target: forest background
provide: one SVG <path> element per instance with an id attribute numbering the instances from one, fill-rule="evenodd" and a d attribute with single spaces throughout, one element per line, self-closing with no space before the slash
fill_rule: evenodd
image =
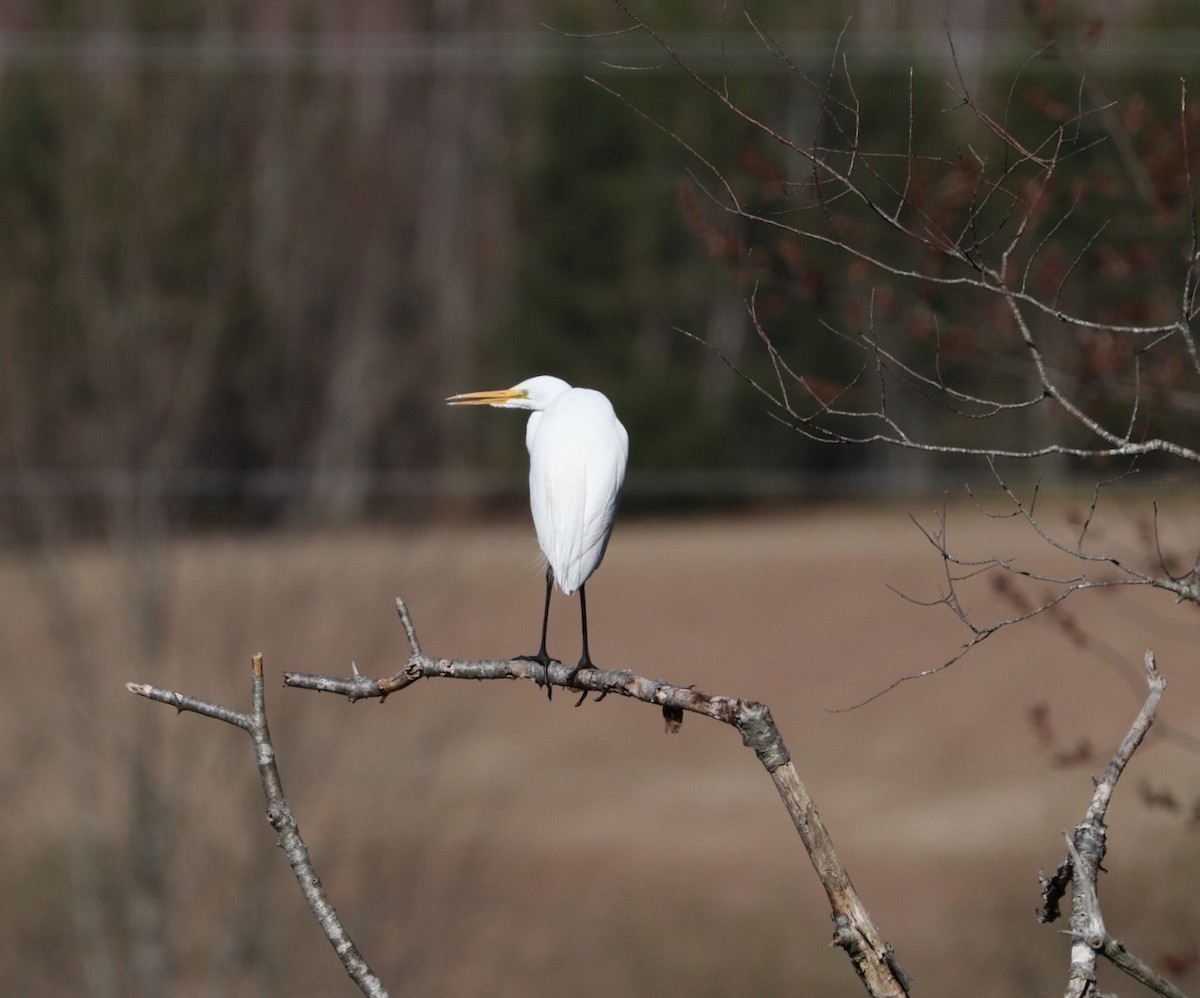
<path id="1" fill-rule="evenodd" d="M 686 131 L 699 148 L 723 150 L 759 203 L 770 204 L 795 171 L 745 123 L 721 114 L 640 35 L 588 35 L 628 26 L 615 5 L 426 3 L 257 3 L 5 4 L 0 101 L 0 341 L 3 528 L 19 536 L 23 500 L 74 497 L 70 521 L 95 531 L 102 507 L 139 493 L 172 522 L 194 526 L 402 515 L 520 491 L 523 454 L 505 420 L 470 420 L 437 404 L 446 395 L 549 371 L 609 393 L 635 441 L 627 499 L 632 507 L 715 496 L 889 494 L 962 484 L 951 458 L 819 445 L 793 434 L 764 432 L 763 407 L 716 356 L 679 332 L 688 329 L 754 378 L 771 375 L 744 303 L 753 287 L 779 347 L 796 369 L 836 384 L 859 360 L 815 332 L 832 315 L 865 315 L 862 277 L 831 247 L 806 246 L 729 219 L 714 227 L 692 182 L 685 151 L 585 77 L 614 85 L 664 129 Z M 969 87 L 1003 100 L 1020 75 L 1012 117 L 1035 119 L 1077 103 L 1078 77 L 1061 58 L 1030 59 L 1044 40 L 1017 6 L 985 2 L 951 5 L 757 4 L 753 11 L 813 79 L 828 76 L 838 51 L 848 57 L 861 106 L 864 148 L 904 147 L 911 66 L 920 142 L 966 150 L 971 132 L 947 85 L 955 55 Z M 746 104 L 810 132 L 819 125 L 818 96 L 795 84 L 746 23 L 703 5 L 663 4 L 656 16 L 701 70 L 724 73 Z M 1109 92 L 1169 103 L 1190 58 L 1169 4 L 1109 5 L 1085 56 Z M 1121 167 L 1112 149 L 1094 149 L 1066 165 L 1077 176 Z M 1071 219 L 1084 241 L 1094 218 Z"/>

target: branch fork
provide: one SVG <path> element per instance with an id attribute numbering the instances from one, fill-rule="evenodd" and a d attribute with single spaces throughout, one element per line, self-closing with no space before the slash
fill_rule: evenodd
<path id="1" fill-rule="evenodd" d="M 308 905 L 347 972 L 363 993 L 371 998 L 387 998 L 388 992 L 362 956 L 341 921 L 327 895 L 310 857 L 297 821 L 287 802 L 276 761 L 276 753 L 267 722 L 262 655 L 257 653 L 252 659 L 251 712 L 247 713 L 181 693 L 138 683 L 127 683 L 126 688 L 137 695 L 173 706 L 178 712 L 188 711 L 225 722 L 241 729 L 251 738 L 264 794 L 268 819 L 286 856 Z"/>

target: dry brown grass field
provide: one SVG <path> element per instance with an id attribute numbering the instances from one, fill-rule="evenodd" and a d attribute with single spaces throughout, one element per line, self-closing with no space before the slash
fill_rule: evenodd
<path id="1" fill-rule="evenodd" d="M 125 750 L 148 729 L 170 870 L 163 910 L 173 996 L 356 994 L 306 910 L 264 818 L 249 740 L 233 728 L 132 697 L 123 683 L 142 679 L 245 708 L 250 654 L 264 653 L 271 718 L 287 793 L 326 886 L 365 955 L 396 994 L 431 996 L 861 994 L 846 957 L 832 947 L 825 897 L 767 777 L 733 731 L 691 716 L 674 736 L 651 707 L 615 699 L 580 706 L 523 683 L 424 682 L 384 702 L 357 703 L 281 688 L 282 670 L 390 673 L 407 657 L 392 598 L 406 598 L 427 651 L 452 658 L 495 657 L 535 650 L 542 587 L 532 528 L 520 517 L 490 524 L 183 539 L 168 547 L 160 589 L 167 610 L 161 662 L 139 659 L 122 563 L 100 547 L 72 551 L 63 564 L 92 666 L 67 657 L 37 558 L 11 551 L 0 562 L 5 693 L 0 705 L 4 818 L 0 825 L 0 993 L 38 996 L 90 993 L 74 895 L 87 870 L 109 884 L 114 936 L 128 867 L 150 846 L 129 824 Z M 948 671 L 901 686 L 856 711 L 834 712 L 949 657 L 967 634 L 947 610 L 902 599 L 937 597 L 942 563 L 907 515 L 934 524 L 937 502 L 807 509 L 748 517 L 622 520 L 587 594 L 597 663 L 768 703 L 865 902 L 922 996 L 1061 994 L 1068 960 L 1062 927 L 1036 924 L 1037 874 L 1063 858 L 1062 832 L 1082 818 L 1092 782 L 1142 702 L 1141 655 L 1151 645 L 1170 683 L 1160 717 L 1173 731 L 1200 737 L 1200 668 L 1195 614 L 1148 590 L 1085 594 L 1068 605 L 1088 644 L 1043 620 L 999 633 Z M 1152 962 L 1196 954 L 1200 930 L 1200 840 L 1184 814 L 1146 806 L 1139 785 L 1172 790 L 1186 809 L 1199 794 L 1197 743 L 1156 731 L 1137 755 L 1114 801 L 1102 899 L 1110 929 Z M 1043 546 L 1025 527 L 954 507 L 949 537 L 964 553 L 1030 560 Z M 550 650 L 568 662 L 578 654 L 577 606 L 555 598 Z M 971 608 L 986 617 L 1010 613 L 985 583 L 970 591 Z M 1056 765 L 1052 752 L 1089 740 L 1096 755 L 1079 765 Z M 1197 524 L 1183 505 L 1164 525 L 1181 542 Z M 1029 718 L 1043 704 L 1058 742 L 1047 749 Z M 1120 550 L 1123 515 L 1099 528 Z M 1178 980 L 1196 990 L 1195 969 Z"/>

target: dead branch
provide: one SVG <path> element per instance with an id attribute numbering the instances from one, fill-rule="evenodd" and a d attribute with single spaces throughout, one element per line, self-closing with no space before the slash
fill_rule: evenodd
<path id="1" fill-rule="evenodd" d="M 949 537 L 949 509 L 945 498 L 932 526 L 909 517 L 942 562 L 942 587 L 934 597 L 922 598 L 896 589 L 897 595 L 915 606 L 946 608 L 968 633 L 949 656 L 929 667 L 900 676 L 861 699 L 832 710 L 833 714 L 860 708 L 910 681 L 926 678 L 950 668 L 999 631 L 1037 619 L 1052 622 L 1078 649 L 1103 647 L 1096 637 L 1083 630 L 1063 605 L 1078 592 L 1143 587 L 1174 593 L 1177 602 L 1200 603 L 1200 574 L 1193 566 L 1185 575 L 1173 575 L 1165 562 L 1155 518 L 1152 536 L 1159 563 L 1157 573 L 1141 568 L 1130 558 L 1113 550 L 1093 551 L 1089 536 L 1104 488 L 1124 478 L 1124 474 L 1096 484 L 1089 507 L 1074 538 L 1066 541 L 1054 535 L 1039 517 L 1037 498 L 1040 485 L 1035 485 L 1031 500 L 1022 499 L 1002 478 L 994 462 L 987 461 L 998 488 L 1010 508 L 997 512 L 986 508 L 969 488 L 968 494 L 983 515 L 992 519 L 1017 519 L 1023 521 L 1048 550 L 1073 558 L 1081 567 L 1075 574 L 1033 570 L 998 555 L 968 558 L 956 553 Z M 992 591 L 1007 603 L 1011 613 L 985 617 L 971 603 L 962 588 L 987 577 Z M 1061 758 L 1062 763 L 1087 755 L 1082 751 Z M 1142 685 L 1134 679 L 1137 692 Z"/>
<path id="2" fill-rule="evenodd" d="M 1126 950 L 1123 943 L 1111 935 L 1105 925 L 1098 896 L 1098 877 L 1106 851 L 1107 828 L 1105 818 L 1118 780 L 1154 721 L 1158 705 L 1166 687 L 1166 679 L 1158 672 L 1152 650 L 1146 650 L 1145 668 L 1149 694 L 1101 777 L 1095 779 L 1095 790 L 1083 820 L 1069 837 L 1065 832 L 1067 857 L 1050 878 L 1039 875 L 1044 905 L 1037 910 L 1041 922 L 1054 921 L 1060 914 L 1059 904 L 1070 884 L 1072 908 L 1069 933 L 1072 941 L 1066 998 L 1091 998 L 1098 995 L 1096 976 L 1097 956 L 1103 956 L 1127 974 L 1153 991 L 1168 998 L 1184 998 L 1183 993 L 1144 962 Z"/>
<path id="3" fill-rule="evenodd" d="M 454 660 L 434 657 L 422 651 L 408 608 L 398 598 L 396 607 L 412 653 L 403 669 L 388 677 L 374 679 L 361 675 L 356 668 L 346 677 L 285 672 L 284 682 L 286 686 L 342 695 L 352 702 L 369 698 L 382 698 L 402 690 L 421 679 L 446 678 L 480 680 L 519 679 L 597 694 L 596 701 L 617 694 L 662 708 L 668 731 L 677 731 L 684 712 L 699 714 L 735 727 L 768 772 L 825 889 L 835 925 L 833 943 L 845 949 L 863 983 L 872 996 L 895 998 L 908 995 L 909 983 L 859 897 L 808 792 L 799 777 L 781 735 L 766 706 L 758 702 L 703 693 L 694 689 L 636 675 L 629 671 L 581 669 L 571 682 L 572 667 L 556 663 L 547 668 L 525 660 Z"/>
<path id="4" fill-rule="evenodd" d="M 388 993 L 360 953 L 345 929 L 328 897 L 312 863 L 298 824 L 286 800 L 276 761 L 276 755 L 267 722 L 263 674 L 262 655 L 254 655 L 252 662 L 252 711 L 247 714 L 228 707 L 177 692 L 161 689 L 147 684 L 127 683 L 126 688 L 135 694 L 173 706 L 180 712 L 190 711 L 231 724 L 245 731 L 251 738 L 266 802 L 267 817 L 275 831 L 307 903 L 349 975 L 364 994 L 376 998 L 387 998 Z"/>

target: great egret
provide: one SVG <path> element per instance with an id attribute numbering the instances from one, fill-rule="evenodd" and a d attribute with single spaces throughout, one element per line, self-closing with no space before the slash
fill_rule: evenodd
<path id="1" fill-rule="evenodd" d="M 588 645 L 585 583 L 601 563 L 611 533 L 627 461 L 629 439 L 608 398 L 598 391 L 573 387 L 555 376 L 536 376 L 507 389 L 460 394 L 446 399 L 448 405 L 479 405 L 531 411 L 526 430 L 526 443 L 530 458 L 530 504 L 538 542 L 546 560 L 546 592 L 539 652 L 522 658 L 547 666 L 555 661 L 548 656 L 546 642 L 551 593 L 555 582 L 567 597 L 579 590 L 581 612 L 582 656 L 570 676 L 572 682 L 580 669 L 592 667 Z M 547 693 L 551 692 L 547 670 Z"/>

